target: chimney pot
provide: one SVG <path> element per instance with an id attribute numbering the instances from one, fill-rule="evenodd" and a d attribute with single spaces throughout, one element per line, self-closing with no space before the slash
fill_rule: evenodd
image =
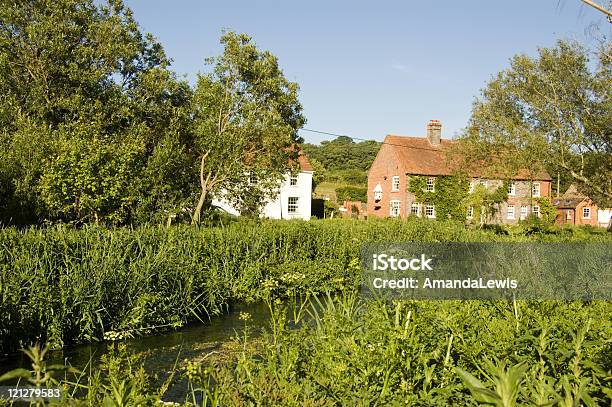
<path id="1" fill-rule="evenodd" d="M 430 120 L 427 125 L 427 137 L 431 145 L 436 146 L 440 145 L 441 141 L 442 123 L 438 120 Z"/>

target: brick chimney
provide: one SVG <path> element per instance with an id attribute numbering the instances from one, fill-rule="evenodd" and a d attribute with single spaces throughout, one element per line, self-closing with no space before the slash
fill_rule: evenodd
<path id="1" fill-rule="evenodd" d="M 442 123 L 438 120 L 430 120 L 427 125 L 427 137 L 429 141 L 432 146 L 436 146 L 440 145 L 441 141 Z"/>

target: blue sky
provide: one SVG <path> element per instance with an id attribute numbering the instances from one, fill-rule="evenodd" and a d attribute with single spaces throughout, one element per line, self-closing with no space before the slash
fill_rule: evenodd
<path id="1" fill-rule="evenodd" d="M 300 84 L 300 98 L 308 121 L 305 127 L 313 129 L 368 139 L 382 140 L 386 134 L 424 135 L 427 120 L 437 119 L 443 122 L 443 137 L 450 138 L 467 124 L 473 99 L 494 73 L 507 67 L 509 58 L 518 53 L 536 54 L 537 46 L 553 46 L 556 40 L 562 38 L 574 39 L 586 44 L 594 42 L 588 27 L 596 22 L 609 35 L 610 29 L 602 14 L 577 0 L 449 1 L 346 1 L 342 0 L 268 1 L 127 0 L 126 2 L 145 31 L 150 32 L 162 43 L 169 57 L 173 59 L 173 69 L 193 82 L 197 72 L 204 70 L 204 58 L 222 53 L 219 38 L 223 28 L 250 34 L 260 48 L 269 50 L 277 56 L 287 78 Z M 317 142 L 330 137 L 301 132 L 307 142 Z"/>

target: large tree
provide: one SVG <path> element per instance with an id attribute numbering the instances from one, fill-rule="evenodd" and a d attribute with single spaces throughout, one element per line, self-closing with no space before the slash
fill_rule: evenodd
<path id="1" fill-rule="evenodd" d="M 220 56 L 208 60 L 210 71 L 199 76 L 193 99 L 194 135 L 192 151 L 200 163 L 200 196 L 194 212 L 193 223 L 199 223 L 203 209 L 212 196 L 223 195 L 244 211 L 256 211 L 268 195 L 272 194 L 280 179 L 295 161 L 297 150 L 296 143 L 300 142 L 297 131 L 305 123 L 298 97 L 298 85 L 286 79 L 278 65 L 277 58 L 268 51 L 259 51 L 248 35 L 227 32 L 220 38 L 225 51 Z"/>
<path id="2" fill-rule="evenodd" d="M 612 64 L 609 41 L 597 53 L 597 61 L 590 61 L 587 50 L 575 43 L 560 40 L 555 48 L 541 48 L 536 59 L 522 54 L 511 59 L 509 68 L 497 74 L 487 85 L 473 105 L 472 115 L 462 144 L 464 153 L 472 163 L 476 162 L 497 170 L 505 170 L 510 176 L 522 168 L 528 170 L 532 176 L 543 170 L 547 170 L 554 176 L 560 174 L 577 184 L 578 188 L 601 205 L 609 205 L 612 200 L 612 104 L 610 96 L 612 89 Z"/>
<path id="3" fill-rule="evenodd" d="M 166 191 L 154 186 L 174 183 L 185 190 L 177 176 L 181 171 L 189 179 L 188 169 L 166 171 L 158 166 L 165 162 L 184 163 L 179 157 L 167 161 L 168 150 L 158 146 L 179 145 L 188 123 L 190 90 L 187 84 L 177 80 L 168 69 L 169 62 L 160 45 L 152 37 L 141 32 L 130 11 L 120 0 L 40 0 L 18 1 L 0 0 L 0 139 L 3 167 L 0 171 L 4 199 L 0 204 L 0 215 L 7 221 L 21 210 L 39 218 L 85 221 L 103 219 L 117 224 L 129 221 L 135 208 L 140 206 L 152 211 L 161 209 L 167 196 Z M 156 174 L 154 183 L 144 178 Z"/>

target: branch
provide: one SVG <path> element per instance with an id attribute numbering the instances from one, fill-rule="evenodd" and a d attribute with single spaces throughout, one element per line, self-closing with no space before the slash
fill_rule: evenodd
<path id="1" fill-rule="evenodd" d="M 583 182 L 583 183 L 602 195 L 607 197 L 608 199 L 612 199 L 612 192 L 603 190 L 600 186 L 594 184 L 587 178 L 582 175 L 577 173 L 572 169 L 564 163 L 557 164 L 568 171 L 573 178 L 579 181 Z"/>
<path id="2" fill-rule="evenodd" d="M 609 10 L 591 0 L 580 0 L 582 1 L 586 4 L 592 7 L 605 14 L 609 17 L 612 17 L 612 12 Z"/>

